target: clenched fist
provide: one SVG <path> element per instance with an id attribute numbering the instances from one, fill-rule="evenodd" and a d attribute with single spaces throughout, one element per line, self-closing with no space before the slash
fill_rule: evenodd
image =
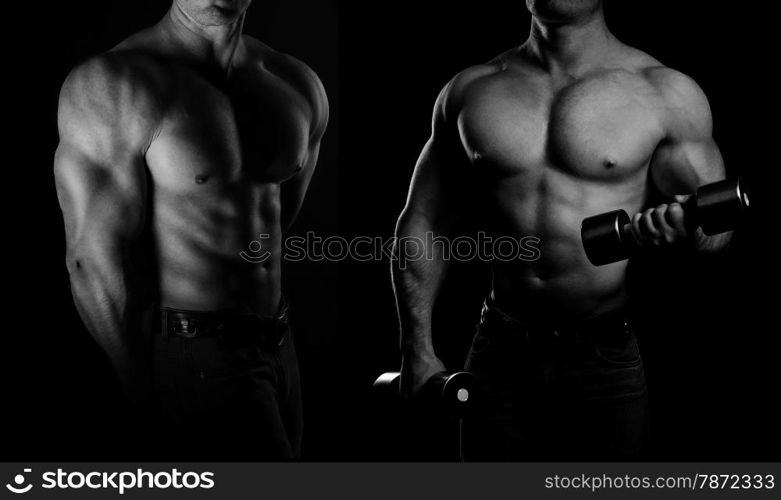
<path id="1" fill-rule="evenodd" d="M 694 230 L 686 224 L 683 205 L 692 195 L 679 195 L 674 198 L 675 202 L 662 204 L 634 215 L 631 220 L 631 232 L 640 247 L 665 247 L 678 243 L 690 237 Z"/>

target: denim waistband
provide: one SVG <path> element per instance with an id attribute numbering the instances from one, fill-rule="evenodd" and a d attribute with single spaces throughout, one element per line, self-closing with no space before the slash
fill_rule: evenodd
<path id="1" fill-rule="evenodd" d="M 594 340 L 599 337 L 609 337 L 626 336 L 631 333 L 631 324 L 629 308 L 625 306 L 579 321 L 565 325 L 545 325 L 528 323 L 507 314 L 496 305 L 493 298 L 489 296 L 485 301 L 481 313 L 480 324 L 501 335 L 528 340 L 538 339 L 545 340 L 575 341 Z"/>
<path id="2" fill-rule="evenodd" d="M 264 343 L 281 344 L 287 330 L 288 318 L 288 305 L 283 295 L 276 314 L 272 316 L 263 316 L 251 313 L 221 310 L 213 311 L 198 311 L 161 307 L 156 308 L 159 330 L 164 338 L 172 335 L 185 338 L 192 338 L 211 337 L 235 339 L 240 338 L 254 338 Z"/>

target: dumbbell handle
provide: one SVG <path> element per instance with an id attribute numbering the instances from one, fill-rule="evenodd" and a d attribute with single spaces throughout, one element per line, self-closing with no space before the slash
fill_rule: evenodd
<path id="1" fill-rule="evenodd" d="M 431 376 L 424 384 L 425 389 L 421 388 L 421 390 L 435 390 L 439 392 L 443 391 L 446 385 L 459 385 L 455 381 L 461 380 L 467 377 L 474 377 L 467 372 L 457 372 L 450 374 L 442 371 Z M 400 382 L 400 372 L 385 372 L 378 377 L 372 385 L 375 387 L 391 386 L 393 390 L 398 391 Z M 468 388 L 464 387 L 454 387 L 456 396 L 459 401 L 465 402 L 469 397 Z"/>
<path id="2" fill-rule="evenodd" d="M 739 180 L 728 180 L 716 182 L 702 186 L 682 204 L 685 224 L 688 228 L 694 229 L 701 228 L 704 234 L 709 236 L 726 232 L 734 228 L 736 216 L 748 207 L 749 201 L 747 194 L 741 188 Z M 631 223 L 626 225 L 621 229 L 625 235 L 631 231 Z M 707 213 L 707 217 L 701 216 Z"/>
<path id="3" fill-rule="evenodd" d="M 708 236 L 730 231 L 736 227 L 740 218 L 748 207 L 749 201 L 747 194 L 742 189 L 738 180 L 724 180 L 700 187 L 695 194 L 689 197 L 683 204 L 685 226 L 693 230 L 699 227 Z M 595 265 L 609 264 L 626 258 L 637 250 L 637 243 L 631 232 L 631 220 L 625 210 L 616 210 L 584 219 L 581 229 L 581 235 L 587 257 Z"/>
<path id="4" fill-rule="evenodd" d="M 684 225 L 691 230 L 693 230 L 699 227 L 698 214 L 698 195 L 694 194 L 681 204 L 684 216 Z M 624 214 L 619 217 L 619 224 L 623 224 L 620 229 L 622 242 L 629 252 L 636 249 L 636 243 L 632 233 L 632 226 L 631 219 L 625 211 L 619 210 Z M 622 222 L 624 219 L 631 222 Z"/>

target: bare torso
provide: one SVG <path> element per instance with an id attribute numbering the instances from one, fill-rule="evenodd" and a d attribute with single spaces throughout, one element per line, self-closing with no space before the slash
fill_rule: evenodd
<path id="1" fill-rule="evenodd" d="M 595 268 L 586 258 L 579 231 L 584 218 L 620 208 L 631 214 L 631 233 L 641 251 L 652 248 L 692 248 L 698 251 L 718 251 L 728 241 L 685 228 L 682 201 L 699 186 L 724 178 L 723 161 L 712 137 L 712 119 L 706 95 L 690 77 L 663 66 L 651 57 L 618 41 L 607 29 L 599 0 L 591 2 L 527 2 L 533 19 L 528 41 L 492 60 L 460 72 L 442 89 L 434 106 L 431 135 L 417 160 L 405 206 L 399 217 L 396 233 L 398 239 L 457 233 L 465 211 L 475 215 L 474 222 L 494 240 L 492 296 L 500 309 L 523 322 L 549 328 L 566 327 L 626 304 L 626 261 Z M 431 376 L 447 368 L 434 350 L 433 322 L 435 302 L 444 280 L 448 260 L 440 245 L 428 244 L 431 257 L 392 266 L 401 330 L 401 391 L 412 395 Z M 507 259 L 507 237 L 517 241 L 518 259 Z M 484 238 L 481 252 L 491 249 Z M 656 205 L 656 198 L 674 199 Z"/>
<path id="2" fill-rule="evenodd" d="M 138 88 L 137 92 L 148 92 L 162 110 L 154 136 L 144 156 L 149 173 L 150 235 L 154 241 L 159 302 L 162 306 L 195 310 L 246 310 L 266 315 L 274 314 L 280 302 L 281 184 L 297 175 L 309 160 L 312 109 L 298 85 L 304 77 L 298 67 L 286 57 L 253 41 L 238 54 L 228 81 L 214 81 L 187 65 L 157 54 L 155 39 L 142 35 L 120 45 L 113 54 L 142 75 L 147 84 Z M 239 256 L 254 241 L 260 241 L 268 257 L 262 262 L 247 262 Z"/>
<path id="3" fill-rule="evenodd" d="M 71 70 L 60 91 L 57 117 L 60 141 L 54 158 L 55 181 L 64 222 L 67 248 L 66 261 L 75 304 L 84 323 L 109 356 L 126 394 L 133 399 L 147 397 L 149 372 L 145 341 L 142 309 L 156 306 L 203 311 L 223 310 L 270 316 L 277 314 L 281 301 L 280 253 L 282 233 L 296 216 L 310 182 L 328 119 L 328 103 L 321 81 L 305 64 L 241 33 L 247 2 L 224 7 L 176 2 L 159 23 L 130 37 L 106 53 L 88 59 Z"/>
<path id="4" fill-rule="evenodd" d="M 521 52 L 511 52 L 483 67 L 475 68 L 462 94 L 458 124 L 461 140 L 482 191 L 479 195 L 493 236 L 539 237 L 539 260 L 528 261 L 493 262 L 493 294 L 501 308 L 530 321 L 573 320 L 618 307 L 626 300 L 624 287 L 626 262 L 596 268 L 587 261 L 580 238 L 580 223 L 585 217 L 620 208 L 634 214 L 646 204 L 649 190 L 648 169 L 655 150 L 664 137 L 665 102 L 649 76 L 665 69 L 648 56 L 628 48 L 607 56 L 602 66 L 576 78 L 555 78 L 529 63 Z"/>

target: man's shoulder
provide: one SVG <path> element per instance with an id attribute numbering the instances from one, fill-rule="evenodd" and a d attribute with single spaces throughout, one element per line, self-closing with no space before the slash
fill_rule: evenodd
<path id="1" fill-rule="evenodd" d="M 141 110 L 147 106 L 159 105 L 158 100 L 162 97 L 165 85 L 161 63 L 142 53 L 128 50 L 114 50 L 87 58 L 72 68 L 61 87 L 60 102 L 72 100 L 118 106 L 132 106 Z"/>
<path id="2" fill-rule="evenodd" d="M 328 100 L 323 84 L 315 71 L 301 60 L 289 54 L 274 49 L 262 42 L 248 35 L 242 35 L 247 51 L 247 56 L 250 64 L 258 64 L 284 81 L 296 91 L 303 96 L 312 108 L 317 122 L 327 118 L 328 110 Z"/>
<path id="3" fill-rule="evenodd" d="M 669 127 L 673 128 L 684 127 L 709 133 L 712 126 L 712 119 L 710 106 L 706 95 L 703 90 L 693 78 L 680 71 L 662 65 L 646 67 L 643 72 L 646 79 L 657 92 L 663 102 Z"/>
<path id="4" fill-rule="evenodd" d="M 606 67 L 627 73 L 643 81 L 664 110 L 669 111 L 668 117 L 678 122 L 682 120 L 707 127 L 711 120 L 710 109 L 706 95 L 697 82 L 690 76 L 681 71 L 668 67 L 657 59 L 638 49 L 624 45 L 619 48 L 606 62 Z"/>
<path id="5" fill-rule="evenodd" d="M 459 72 L 452 78 L 448 84 L 448 91 L 456 95 L 462 95 L 479 82 L 497 75 L 504 69 L 503 64 L 500 60 L 496 59 L 488 62 L 471 66 Z"/>
<path id="6" fill-rule="evenodd" d="M 682 128 L 709 133 L 712 123 L 710 107 L 705 93 L 696 81 L 690 76 L 681 71 L 668 67 L 655 58 L 639 50 L 624 45 L 615 61 L 617 67 L 642 79 L 647 84 L 658 104 L 657 109 L 663 112 L 664 120 L 669 130 Z"/>
<path id="7" fill-rule="evenodd" d="M 60 91 L 57 118 L 61 141 L 80 145 L 80 147 L 104 151 L 112 150 L 113 146 L 119 143 L 141 145 L 146 144 L 163 117 L 165 97 L 158 78 L 145 62 L 139 60 L 135 54 L 129 54 L 119 51 L 112 51 L 92 57 L 75 66 L 66 78 Z"/>
<path id="8" fill-rule="evenodd" d="M 488 62 L 471 66 L 461 71 L 451 78 L 449 81 L 442 89 L 437 100 L 437 106 L 446 117 L 450 115 L 455 116 L 463 106 L 465 100 L 469 94 L 483 82 L 488 80 L 502 72 L 504 65 L 500 58 L 496 58 Z"/>
<path id="9" fill-rule="evenodd" d="M 622 65 L 629 71 L 640 76 L 658 92 L 668 105 L 676 106 L 683 105 L 702 105 L 705 98 L 704 92 L 694 79 L 685 73 L 667 66 L 652 56 L 638 49 L 625 46 L 623 53 Z"/>
<path id="10" fill-rule="evenodd" d="M 668 103 L 675 105 L 688 103 L 695 104 L 706 99 L 704 92 L 698 83 L 690 76 L 678 70 L 661 65 L 651 67 L 644 69 L 643 74 L 651 85 L 658 90 Z"/>

